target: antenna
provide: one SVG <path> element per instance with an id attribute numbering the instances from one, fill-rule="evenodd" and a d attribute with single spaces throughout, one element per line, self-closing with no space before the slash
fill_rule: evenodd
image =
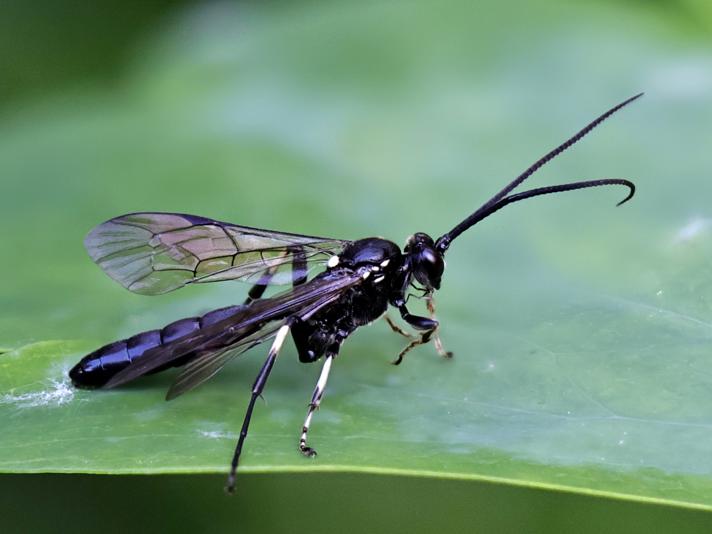
<path id="1" fill-rule="evenodd" d="M 441 253 L 445 252 L 455 238 L 475 224 L 508 204 L 536 196 L 578 189 L 608 185 L 623 185 L 629 187 L 630 191 L 627 197 L 616 205 L 620 205 L 631 199 L 635 191 L 635 187 L 633 183 L 627 180 L 619 179 L 606 179 L 576 182 L 554 186 L 543 187 L 508 196 L 509 193 L 547 163 L 576 143 L 613 114 L 642 96 L 644 93 L 639 93 L 608 110 L 563 143 L 549 152 L 537 161 L 469 216 L 444 235 L 437 239 L 436 246 Z"/>

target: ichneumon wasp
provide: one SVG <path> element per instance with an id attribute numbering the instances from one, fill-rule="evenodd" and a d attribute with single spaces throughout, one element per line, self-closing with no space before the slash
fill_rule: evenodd
<path id="1" fill-rule="evenodd" d="M 409 338 L 409 342 L 393 363 L 399 364 L 410 349 L 432 341 L 440 354 L 449 357 L 438 337 L 433 295 L 440 287 L 445 266 L 444 257 L 453 240 L 472 226 L 507 205 L 536 196 L 607 185 L 627 186 L 628 194 L 617 206 L 634 197 L 635 185 L 626 179 L 596 179 L 543 187 L 510 194 L 522 182 L 617 111 L 643 95 L 639 94 L 613 107 L 535 163 L 455 227 L 435 240 L 421 231 L 409 237 L 403 250 L 389 240 L 374 237 L 351 241 L 278 232 L 230 224 L 198 216 L 169 213 L 134 213 L 114 218 L 94 228 L 84 241 L 91 258 L 112 278 L 131 291 L 148 295 L 165 293 L 190 284 L 235 280 L 253 283 L 245 303 L 218 309 L 201 316 L 179 320 L 159 330 L 147 331 L 100 348 L 83 358 L 69 373 L 75 386 L 89 388 L 113 388 L 145 375 L 176 367 L 183 368 L 166 395 L 170 400 L 211 378 L 232 358 L 269 339 L 273 339 L 268 355 L 256 378 L 232 461 L 226 489 L 233 492 L 236 470 L 256 400 L 260 396 L 287 336 L 292 335 L 301 362 L 315 362 L 323 357 L 323 366 L 310 401 L 298 446 L 307 457 L 317 454 L 306 442 L 314 411 L 319 408 L 332 364 L 346 338 L 358 328 L 385 316 L 393 330 Z M 422 291 L 427 303 L 428 317 L 411 314 L 406 305 L 411 289 Z M 389 305 L 398 310 L 402 319 L 417 332 L 410 334 L 384 315 Z M 267 298 L 262 296 L 269 285 L 292 284 L 289 290 Z M 326 268 L 310 279 L 308 274 L 316 267 Z"/>

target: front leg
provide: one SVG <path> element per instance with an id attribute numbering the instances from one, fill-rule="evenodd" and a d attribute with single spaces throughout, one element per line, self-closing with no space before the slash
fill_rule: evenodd
<path id="1" fill-rule="evenodd" d="M 405 321 L 410 325 L 417 330 L 426 331 L 434 331 L 438 326 L 438 321 L 434 319 L 411 314 L 403 303 L 398 309 L 404 321 Z"/>
<path id="2" fill-rule="evenodd" d="M 445 350 L 440 337 L 438 333 L 435 331 L 433 338 L 434 343 L 436 350 L 440 356 L 447 358 L 453 358 L 453 352 Z M 435 320 L 435 306 L 434 299 L 431 292 L 426 297 L 427 308 L 431 319 Z"/>
<path id="3" fill-rule="evenodd" d="M 417 346 L 428 343 L 433 335 L 436 331 L 439 325 L 438 321 L 434 319 L 414 315 L 409 312 L 404 304 L 398 307 L 403 320 L 416 329 L 422 331 L 420 335 L 414 339 L 399 353 L 397 357 L 392 363 L 398 366 L 402 361 L 404 356 Z"/>
<path id="4" fill-rule="evenodd" d="M 394 333 L 400 334 L 408 339 L 413 339 L 414 336 L 410 333 L 404 330 L 397 324 L 386 314 L 383 317 Z"/>

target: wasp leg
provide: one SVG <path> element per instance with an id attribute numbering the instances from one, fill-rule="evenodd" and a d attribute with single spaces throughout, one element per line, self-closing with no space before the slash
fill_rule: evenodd
<path id="1" fill-rule="evenodd" d="M 409 339 L 413 339 L 414 337 L 412 334 L 404 330 L 398 325 L 386 314 L 384 318 L 392 330 L 392 331 L 405 337 Z"/>
<path id="2" fill-rule="evenodd" d="M 245 305 L 249 304 L 255 300 L 260 299 L 264 293 L 273 275 L 268 270 L 261 276 L 257 284 L 254 285 L 250 290 L 247 297 L 243 303 Z"/>
<path id="3" fill-rule="evenodd" d="M 403 320 L 416 329 L 422 331 L 420 335 L 411 340 L 409 344 L 403 349 L 392 363 L 398 366 L 402 361 L 404 356 L 415 347 L 429 342 L 432 336 L 436 331 L 439 325 L 438 321 L 430 318 L 413 315 L 408 311 L 405 305 L 401 305 L 399 308 Z"/>
<path id="4" fill-rule="evenodd" d="M 292 282 L 294 288 L 306 282 L 308 276 L 306 256 L 303 247 L 299 246 L 290 246 L 286 250 L 293 254 L 292 261 Z"/>
<path id="5" fill-rule="evenodd" d="M 415 329 L 426 332 L 431 332 L 438 328 L 438 321 L 433 319 L 414 315 L 410 313 L 404 304 L 398 307 L 402 319 Z"/>
<path id="6" fill-rule="evenodd" d="M 429 330 L 423 333 L 414 339 L 400 352 L 395 360 L 391 362 L 394 365 L 400 365 L 405 355 L 417 346 L 428 343 L 430 340 L 432 335 L 435 331 L 435 329 Z"/>
<path id="7" fill-rule="evenodd" d="M 303 247 L 297 246 L 287 247 L 287 253 L 293 253 L 292 264 L 292 281 L 294 287 L 303 284 L 307 279 L 307 265 Z M 261 298 L 278 269 L 277 265 L 267 268 L 256 284 L 250 290 L 246 299 L 243 304 L 249 304 L 253 301 Z"/>
<path id="8" fill-rule="evenodd" d="M 317 451 L 307 445 L 307 436 L 314 412 L 318 410 L 322 399 L 327 382 L 332 363 L 334 358 L 338 354 L 335 352 L 330 352 L 325 356 L 325 360 L 318 380 L 314 390 L 305 420 L 302 429 L 302 433 L 299 442 L 299 448 L 302 453 L 309 457 L 313 457 L 317 455 Z"/>
<path id="9" fill-rule="evenodd" d="M 454 354 L 450 351 L 445 350 L 442 343 L 441 339 L 436 330 L 433 334 L 433 340 L 436 350 L 440 356 L 447 358 L 452 358 Z M 431 319 L 435 320 L 435 303 L 432 294 L 426 297 L 427 308 Z"/>
<path id="10" fill-rule="evenodd" d="M 291 321 L 287 321 L 278 331 L 274 341 L 269 351 L 268 356 L 256 378 L 252 388 L 251 398 L 244 418 L 243 423 L 233 457 L 225 491 L 229 493 L 234 493 L 236 472 L 241 452 L 248 430 L 250 421 L 256 400 L 261 394 L 263 390 L 276 359 L 290 330 Z"/>

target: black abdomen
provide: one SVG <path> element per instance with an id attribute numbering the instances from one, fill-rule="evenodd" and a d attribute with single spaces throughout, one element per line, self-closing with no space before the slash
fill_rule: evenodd
<path id="1" fill-rule="evenodd" d="M 98 349 L 86 356 L 72 368 L 69 375 L 74 385 L 83 388 L 94 388 L 103 386 L 116 374 L 138 359 L 149 350 L 176 340 L 199 329 L 223 320 L 244 309 L 244 306 L 230 306 L 212 311 L 202 316 L 182 319 L 172 323 L 159 330 L 153 330 L 140 333 L 129 338 L 108 344 Z M 158 372 L 170 367 L 176 367 L 184 365 L 195 357 L 196 353 L 190 353 L 167 365 L 156 369 L 152 373 Z"/>

